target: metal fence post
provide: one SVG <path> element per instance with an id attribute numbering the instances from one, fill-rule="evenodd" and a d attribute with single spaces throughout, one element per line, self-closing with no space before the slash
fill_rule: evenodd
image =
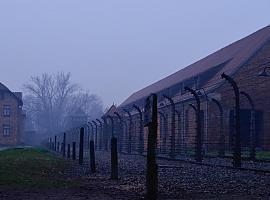
<path id="1" fill-rule="evenodd" d="M 90 164 L 91 172 L 95 172 L 96 170 L 95 160 L 95 156 L 94 141 L 92 140 L 90 140 L 90 153 L 89 151 L 90 155 Z"/>
<path id="2" fill-rule="evenodd" d="M 102 148 L 102 137 L 103 133 L 102 135 L 103 130 L 102 123 L 99 119 L 95 119 L 99 122 L 100 126 L 100 130 L 99 137 L 99 145 L 98 146 L 100 151 Z"/>
<path id="3" fill-rule="evenodd" d="M 104 123 L 103 130 L 103 134 L 102 136 L 104 148 L 105 151 L 108 151 L 108 132 L 107 134 L 108 130 L 108 125 L 107 120 L 105 116 L 103 116 L 102 119 Z"/>
<path id="4" fill-rule="evenodd" d="M 119 152 L 122 152 L 122 148 L 123 134 L 124 133 L 123 126 L 123 120 L 121 116 L 118 112 L 114 112 L 115 116 L 116 115 L 119 120 L 120 125 L 119 130 L 118 128 L 119 133 L 117 133 L 118 139 Z"/>
<path id="5" fill-rule="evenodd" d="M 195 158 L 197 162 L 202 162 L 202 145 L 201 124 L 201 115 L 200 104 L 200 100 L 198 95 L 195 90 L 192 89 L 188 87 L 185 87 L 185 90 L 190 92 L 195 98 L 196 102 L 197 105 L 195 109 L 196 109 L 196 118 L 197 128 L 196 141 L 195 154 Z"/>
<path id="6" fill-rule="evenodd" d="M 118 178 L 118 160 L 117 143 L 117 139 L 114 134 L 114 120 L 112 116 L 106 116 L 110 119 L 111 123 L 111 179 L 113 179 L 117 180 Z"/>
<path id="7" fill-rule="evenodd" d="M 83 160 L 84 146 L 84 129 L 82 126 L 80 129 L 80 136 L 79 151 L 79 164 L 81 165 L 83 164 Z"/>
<path id="8" fill-rule="evenodd" d="M 94 121 L 91 122 L 95 124 L 95 132 L 94 141 L 95 139 L 94 143 L 95 147 L 94 145 L 96 151 L 97 149 L 97 143 L 98 139 L 97 141 L 98 135 L 98 123 L 97 125 L 96 121 L 92 120 Z"/>
<path id="9" fill-rule="evenodd" d="M 111 139 L 111 179 L 113 179 L 117 180 L 118 178 L 118 160 L 117 143 L 117 139 L 114 135 Z"/>
<path id="10" fill-rule="evenodd" d="M 124 112 L 128 114 L 129 118 L 129 123 L 128 138 L 128 143 L 127 150 L 128 154 L 131 154 L 131 147 L 132 149 L 131 145 L 132 131 L 133 125 L 131 113 L 127 110 L 125 109 L 123 109 Z"/>
<path id="11" fill-rule="evenodd" d="M 180 112 L 175 109 L 175 113 L 177 117 L 178 121 L 177 122 L 177 128 L 178 138 L 176 143 L 177 145 L 176 149 L 179 154 L 183 153 L 182 152 L 182 147 L 181 142 L 182 144 L 181 137 L 182 139 L 182 134 L 180 130 L 181 130 L 181 116 Z"/>
<path id="12" fill-rule="evenodd" d="M 88 122 L 88 123 L 91 127 L 92 134 L 90 136 L 90 131 L 89 134 L 90 139 L 89 146 L 89 152 L 90 162 L 90 166 L 91 172 L 95 172 L 96 171 L 95 160 L 95 150 L 94 137 L 95 133 L 94 135 L 94 130 L 93 126 L 91 122 Z"/>
<path id="13" fill-rule="evenodd" d="M 57 145 L 57 151 L 59 154 L 60 150 L 60 142 L 58 140 Z"/>
<path id="14" fill-rule="evenodd" d="M 236 82 L 229 76 L 224 73 L 221 74 L 222 79 L 226 79 L 230 84 L 233 87 L 235 95 L 235 134 L 233 134 L 235 139 L 233 140 L 235 141 L 233 157 L 233 166 L 236 168 L 241 168 L 241 144 L 240 119 L 240 95 L 238 86 Z"/>
<path id="15" fill-rule="evenodd" d="M 63 151 L 62 149 L 63 157 L 67 156 L 66 155 L 66 133 L 64 133 L 63 136 Z"/>
<path id="16" fill-rule="evenodd" d="M 54 141 L 54 150 L 56 153 L 57 149 L 57 136 L 55 134 Z"/>
<path id="17" fill-rule="evenodd" d="M 158 187 L 158 176 L 156 158 L 156 154 L 157 132 L 157 128 L 158 124 L 157 119 L 157 94 L 153 94 L 147 98 L 145 108 L 145 124 L 148 128 L 148 135 L 147 156 L 147 167 L 146 184 L 146 188 L 147 192 L 146 195 L 146 199 L 152 200 L 156 200 L 157 199 Z"/>

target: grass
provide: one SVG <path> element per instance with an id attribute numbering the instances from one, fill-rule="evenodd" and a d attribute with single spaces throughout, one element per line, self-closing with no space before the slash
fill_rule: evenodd
<path id="1" fill-rule="evenodd" d="M 263 160 L 270 161 L 270 151 L 258 151 L 257 149 L 256 154 L 256 158 L 259 160 Z M 218 157 L 218 151 L 216 150 L 210 150 L 206 151 L 206 156 Z M 195 154 L 195 152 L 194 148 L 187 148 L 185 151 L 185 155 L 192 156 L 196 155 Z M 241 153 L 242 158 L 244 158 L 248 159 L 250 154 L 248 150 L 242 150 Z M 228 157 L 233 157 L 233 152 L 232 150 L 230 151 L 225 151 L 225 156 Z"/>
<path id="2" fill-rule="evenodd" d="M 256 153 L 256 157 L 257 159 L 266 160 L 270 160 L 270 151 L 259 151 L 257 152 Z"/>
<path id="3" fill-rule="evenodd" d="M 65 187 L 73 186 L 75 184 L 69 180 L 66 180 L 63 175 L 63 171 L 66 165 L 65 161 L 55 157 L 55 156 L 44 149 L 34 148 L 19 148 L 15 149 L 11 149 L 0 151 L 0 186 L 21 187 L 36 187 L 38 188 Z"/>

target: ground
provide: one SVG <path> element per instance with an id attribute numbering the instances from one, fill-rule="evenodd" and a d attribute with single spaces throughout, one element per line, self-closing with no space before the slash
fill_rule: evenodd
<path id="1" fill-rule="evenodd" d="M 70 167 L 68 162 L 55 156 L 47 151 L 42 149 L 35 149 L 31 148 L 23 149 L 13 149 L 5 150 L 0 152 L 0 199 L 11 200 L 23 200 L 28 199 L 32 200 L 36 199 L 41 200 L 51 200 L 72 199 L 76 200 L 89 199 L 130 199 L 135 199 L 137 197 L 127 191 L 108 189 L 110 188 L 105 185 L 112 184 L 112 180 L 95 177 L 96 178 L 72 176 L 64 171 Z"/>
<path id="2" fill-rule="evenodd" d="M 57 155 L 46 150 L 34 148 L 28 148 L 26 149 L 19 149 L 5 150 L 0 152 L 0 199 L 14 200 L 27 199 L 49 200 L 53 199 L 57 200 L 66 199 L 82 200 L 87 199 L 133 199 L 144 199 L 145 189 L 145 157 L 136 155 L 131 155 L 119 154 L 119 181 L 110 180 L 110 152 L 96 151 L 96 157 L 97 173 L 91 173 L 89 169 L 89 162 L 86 156 L 83 166 L 78 165 L 78 161 L 73 161 L 69 159 L 63 159 L 61 155 Z M 219 199 L 223 200 L 244 199 L 270 199 L 270 174 L 251 171 L 245 171 L 209 166 L 203 166 L 186 162 L 174 161 L 166 159 L 158 159 L 159 171 L 158 169 L 159 181 L 159 199 L 198 199 Z"/>

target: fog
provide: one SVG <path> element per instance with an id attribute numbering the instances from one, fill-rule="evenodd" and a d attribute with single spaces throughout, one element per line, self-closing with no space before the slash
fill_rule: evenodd
<path id="1" fill-rule="evenodd" d="M 218 1 L 210 0 L 203 1 L 157 0 L 115 0 L 99 1 L 81 0 L 0 0 L 0 81 L 14 91 L 22 90 L 23 84 L 29 80 L 32 75 L 39 75 L 44 72 L 53 73 L 60 71 L 71 72 L 73 81 L 82 85 L 84 89 L 101 96 L 106 107 L 114 103 L 119 104 L 132 93 L 158 80 L 239 39 L 269 24 L 270 15 L 269 11 L 270 1 L 266 0 L 255 1 L 235 0 Z"/>

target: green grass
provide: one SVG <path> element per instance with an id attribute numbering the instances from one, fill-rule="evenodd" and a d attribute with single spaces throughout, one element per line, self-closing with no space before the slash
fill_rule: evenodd
<path id="1" fill-rule="evenodd" d="M 44 149 L 38 148 L 19 148 L 15 149 L 11 149 L 0 151 L 0 186 L 23 187 L 43 187 L 47 188 L 56 187 L 68 187 L 74 184 L 69 180 L 65 180 L 63 175 L 63 171 L 66 165 L 65 161 L 55 157 L 55 156 Z"/>
<path id="2" fill-rule="evenodd" d="M 270 160 L 270 151 L 259 151 L 257 152 L 256 153 L 256 158 L 259 159 L 266 160 Z"/>

